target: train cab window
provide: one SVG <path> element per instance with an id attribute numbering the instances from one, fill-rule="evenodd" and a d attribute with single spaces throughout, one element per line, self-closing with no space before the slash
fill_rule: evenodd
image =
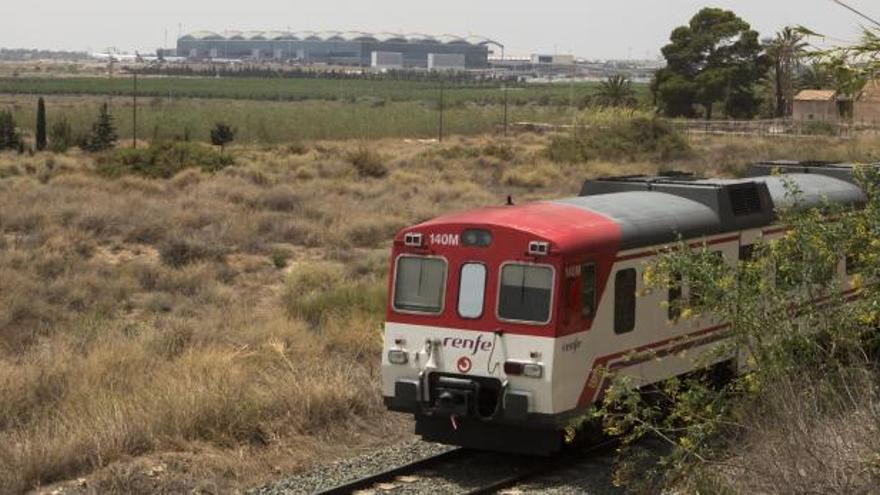
<path id="1" fill-rule="evenodd" d="M 481 317 L 483 313 L 486 278 L 486 267 L 480 263 L 465 263 L 461 269 L 458 297 L 458 313 L 462 318 L 473 319 Z"/>
<path id="2" fill-rule="evenodd" d="M 593 264 L 587 264 L 582 267 L 581 274 L 581 311 L 583 319 L 593 319 L 595 314 L 596 306 L 596 266 Z"/>
<path id="3" fill-rule="evenodd" d="M 616 334 L 623 334 L 633 331 L 635 327 L 636 313 L 636 282 L 637 276 L 635 268 L 631 268 L 618 271 L 615 277 L 615 301 L 614 324 L 614 330 Z"/>
<path id="4" fill-rule="evenodd" d="M 438 314 L 442 312 L 447 266 L 446 261 L 440 258 L 415 256 L 401 256 L 398 260 L 397 265 L 393 301 L 393 308 L 398 311 L 431 314 Z"/>
<path id="5" fill-rule="evenodd" d="M 543 266 L 516 264 L 507 264 L 502 267 L 498 305 L 498 315 L 499 319 L 510 321 L 543 324 L 549 322 L 552 296 L 553 278 L 553 270 L 549 267 Z"/>

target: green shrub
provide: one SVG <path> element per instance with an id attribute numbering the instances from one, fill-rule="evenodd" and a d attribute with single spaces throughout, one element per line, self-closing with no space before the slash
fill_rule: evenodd
<path id="1" fill-rule="evenodd" d="M 274 249 L 270 255 L 270 259 L 274 266 L 278 269 L 283 269 L 287 267 L 292 256 L 292 253 L 286 250 L 280 249 Z"/>
<path id="2" fill-rule="evenodd" d="M 105 176 L 116 177 L 128 174 L 134 174 L 152 178 L 169 178 L 181 171 L 188 168 L 200 168 L 207 172 L 214 172 L 233 164 L 234 160 L 231 156 L 220 153 L 202 144 L 186 142 L 162 142 L 152 144 L 149 148 L 135 149 L 118 149 L 98 157 L 98 172 Z"/>
<path id="3" fill-rule="evenodd" d="M 380 318 L 385 306 L 385 284 L 379 280 L 369 282 L 355 281 L 346 275 L 341 267 L 327 264 L 303 265 L 291 273 L 286 283 L 283 295 L 283 301 L 289 317 L 301 319 L 316 327 L 331 317 L 345 317 L 354 314 L 364 313 Z"/>
<path id="4" fill-rule="evenodd" d="M 663 119 L 638 117 L 604 126 L 591 127 L 574 136 L 558 136 L 552 139 L 545 151 L 548 158 L 556 162 L 571 163 L 583 162 L 596 159 L 615 160 L 662 160 L 686 157 L 690 150 L 689 145 L 683 136 Z"/>
<path id="5" fill-rule="evenodd" d="M 361 146 L 358 150 L 349 154 L 348 159 L 361 177 L 381 178 L 386 176 L 388 172 L 387 167 L 383 164 L 384 159 L 381 155 L 365 146 Z"/>
<path id="6" fill-rule="evenodd" d="M 801 129 L 801 133 L 808 135 L 835 136 L 837 133 L 836 127 L 832 124 L 826 121 L 817 121 L 808 121 L 804 123 Z"/>
<path id="7" fill-rule="evenodd" d="M 49 130 L 49 149 L 54 152 L 62 153 L 68 150 L 75 142 L 71 125 L 66 118 L 62 116 L 52 124 Z"/>

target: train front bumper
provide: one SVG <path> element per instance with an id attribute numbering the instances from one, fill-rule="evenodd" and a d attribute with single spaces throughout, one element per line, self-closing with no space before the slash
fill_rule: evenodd
<path id="1" fill-rule="evenodd" d="M 520 422 L 528 419 L 531 397 L 531 392 L 510 390 L 498 383 L 493 385 L 493 380 L 460 375 L 439 374 L 429 377 L 426 388 L 416 379 L 401 379 L 394 382 L 394 396 L 384 398 L 386 406 L 389 410 L 426 416 L 436 417 L 477 418 L 486 421 Z"/>

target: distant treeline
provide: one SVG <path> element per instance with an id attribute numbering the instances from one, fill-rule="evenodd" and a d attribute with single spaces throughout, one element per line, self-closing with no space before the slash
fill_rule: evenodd
<path id="1" fill-rule="evenodd" d="M 87 57 L 86 52 L 60 51 L 29 49 L 12 49 L 0 48 L 0 60 L 5 61 L 25 61 L 42 59 L 63 60 L 79 60 Z"/>
<path id="2" fill-rule="evenodd" d="M 434 82 L 446 81 L 456 85 L 475 84 L 490 82 L 496 84 L 500 81 L 518 82 L 516 77 L 499 78 L 471 72 L 447 72 L 400 70 L 390 70 L 382 72 L 331 69 L 327 70 L 300 67 L 282 68 L 249 65 L 237 66 L 211 64 L 201 67 L 194 67 L 190 65 L 169 65 L 140 68 L 125 67 L 127 71 L 145 75 L 245 78 L 360 80 Z"/>

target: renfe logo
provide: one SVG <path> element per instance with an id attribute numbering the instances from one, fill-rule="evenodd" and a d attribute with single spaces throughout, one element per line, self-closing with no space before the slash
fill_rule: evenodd
<path id="1" fill-rule="evenodd" d="M 484 341 L 482 335 L 478 335 L 476 339 L 446 337 L 443 341 L 443 346 L 455 349 L 468 349 L 472 350 L 471 355 L 475 355 L 477 352 L 488 351 L 493 348 L 493 343 L 489 341 Z"/>
<path id="2" fill-rule="evenodd" d="M 457 362 L 457 368 L 459 372 L 464 373 L 468 373 L 472 367 L 472 363 L 470 359 L 466 357 L 461 357 Z"/>

